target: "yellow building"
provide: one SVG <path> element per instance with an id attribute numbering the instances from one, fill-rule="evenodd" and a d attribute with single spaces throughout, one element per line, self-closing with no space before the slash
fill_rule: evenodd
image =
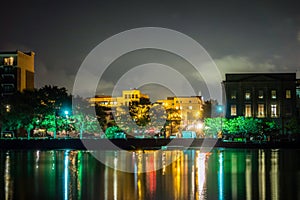
<path id="1" fill-rule="evenodd" d="M 149 96 L 145 94 L 142 94 L 140 90 L 134 89 L 130 89 L 132 90 L 123 90 L 122 93 L 122 99 L 119 99 L 119 100 L 121 104 L 121 105 L 128 106 L 133 104 L 137 104 L 140 103 L 141 99 L 149 99 Z"/>
<path id="2" fill-rule="evenodd" d="M 197 121 L 202 120 L 203 112 L 203 101 L 201 97 L 199 96 L 184 97 L 186 96 L 182 97 L 168 97 L 167 99 L 163 100 L 159 100 L 156 102 L 164 106 L 166 110 L 170 109 L 177 110 L 180 115 L 183 126 L 185 126 L 193 124 Z"/>
<path id="3" fill-rule="evenodd" d="M 89 103 L 93 106 L 97 105 L 107 107 L 113 107 L 117 105 L 117 98 L 114 98 L 110 96 L 104 95 L 98 96 L 98 95 L 94 97 L 88 99 Z"/>
<path id="4" fill-rule="evenodd" d="M 132 90 L 123 90 L 122 92 L 122 96 L 120 97 L 115 97 L 104 95 L 100 96 L 96 96 L 88 99 L 91 105 L 98 105 L 111 108 L 111 107 L 122 106 L 128 106 L 134 104 L 138 104 L 143 99 L 148 99 L 149 101 L 149 96 L 145 94 L 142 94 L 140 90 L 134 89 L 130 89 Z"/>
<path id="5" fill-rule="evenodd" d="M 30 52 L 26 53 L 19 51 L 15 51 L 13 52 L 0 52 L 0 73 L 1 77 L 0 82 L 0 94 L 3 96 L 12 94 L 18 91 L 22 91 L 26 89 L 34 89 L 34 60 L 35 52 Z"/>

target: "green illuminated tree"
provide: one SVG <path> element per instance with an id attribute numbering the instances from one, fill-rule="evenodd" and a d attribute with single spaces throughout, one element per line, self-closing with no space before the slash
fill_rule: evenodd
<path id="1" fill-rule="evenodd" d="M 3 101 L 7 105 L 9 105 L 9 109 L 5 109 L 3 110 L 4 107 L 0 106 L 2 107 L 1 111 L 2 115 L 0 120 L 2 125 L 2 131 L 5 130 L 19 130 L 23 128 L 27 131 L 27 136 L 29 140 L 30 138 L 30 133 L 31 131 L 34 127 L 34 120 L 33 120 L 36 114 L 36 106 L 37 102 L 36 97 L 36 90 L 30 91 L 26 90 L 21 93 L 15 93 L 15 94 L 5 98 Z"/>
<path id="2" fill-rule="evenodd" d="M 116 133 L 121 132 L 123 131 L 117 126 L 110 126 L 112 127 L 108 127 L 105 132 L 105 134 L 106 138 L 111 139 L 113 139 L 114 138 Z"/>
<path id="3" fill-rule="evenodd" d="M 226 125 L 226 121 L 228 121 L 224 118 L 219 117 L 217 118 L 205 118 L 204 121 L 204 132 L 206 137 L 216 137 L 221 130 L 223 133 L 223 130 Z"/>

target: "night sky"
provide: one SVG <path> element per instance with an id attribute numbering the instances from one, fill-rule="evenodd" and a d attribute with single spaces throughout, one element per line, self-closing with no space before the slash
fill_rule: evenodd
<path id="1" fill-rule="evenodd" d="M 1 4 L 1 24 L 0 51 L 18 50 L 27 51 L 32 51 L 36 53 L 35 79 L 37 88 L 41 87 L 46 84 L 56 85 L 67 88 L 71 93 L 73 86 L 74 77 L 82 62 L 91 50 L 104 40 L 113 35 L 129 29 L 141 27 L 162 27 L 172 29 L 184 33 L 199 42 L 207 51 L 214 60 L 223 76 L 225 72 L 296 72 L 300 67 L 300 3 L 296 1 L 228 1 L 211 3 L 188 1 L 88 1 L 42 1 L 7 1 Z M 117 60 L 109 73 L 113 76 L 123 66 L 130 65 L 131 60 L 139 60 L 143 63 L 142 54 L 149 54 L 148 58 L 161 60 L 157 53 L 144 51 L 125 56 Z M 114 82 L 113 78 L 107 78 L 99 90 L 103 94 L 112 89 Z M 167 59 L 167 54 L 162 58 Z"/>

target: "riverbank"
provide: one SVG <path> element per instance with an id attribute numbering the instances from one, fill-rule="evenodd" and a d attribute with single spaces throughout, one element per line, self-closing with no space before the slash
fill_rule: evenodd
<path id="1" fill-rule="evenodd" d="M 128 139 L 113 139 L 109 140 L 105 139 L 38 139 L 0 139 L 0 149 L 3 150 L 17 149 L 18 150 L 34 150 L 38 149 L 43 150 L 66 149 L 91 150 L 115 150 L 119 149 L 130 150 L 136 150 L 140 149 L 145 150 L 152 149 L 156 150 L 157 149 L 196 148 L 209 148 L 213 147 L 220 148 L 271 148 L 275 149 L 280 148 L 289 148 L 300 149 L 300 141 L 296 141 L 290 142 L 287 141 L 283 142 L 265 142 L 257 143 L 247 142 L 249 143 L 241 142 L 226 142 L 219 139 L 184 139 L 180 138 L 174 139 L 139 139 L 132 138 Z"/>

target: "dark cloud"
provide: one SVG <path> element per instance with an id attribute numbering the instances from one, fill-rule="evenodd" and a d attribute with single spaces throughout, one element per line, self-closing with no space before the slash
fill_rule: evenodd
<path id="1" fill-rule="evenodd" d="M 195 1 L 69 1 L 7 1 L 2 3 L 1 12 L 2 24 L 0 42 L 0 50 L 32 50 L 36 52 L 36 86 L 40 87 L 46 84 L 52 84 L 66 87 L 72 92 L 72 85 L 77 71 L 85 57 L 94 47 L 107 38 L 122 31 L 138 27 L 153 26 L 174 29 L 190 36 L 203 45 L 219 66 L 221 72 L 246 71 L 263 71 L 295 71 L 299 68 L 300 42 L 299 35 L 300 29 L 300 20 L 299 3 L 295 1 L 252 1 L 247 3 L 243 1 L 226 1 L 219 3 L 207 3 Z M 109 88 L 113 81 L 107 80 L 105 88 Z M 143 56 L 139 55 L 141 64 Z M 130 64 L 130 60 L 122 60 Z"/>

